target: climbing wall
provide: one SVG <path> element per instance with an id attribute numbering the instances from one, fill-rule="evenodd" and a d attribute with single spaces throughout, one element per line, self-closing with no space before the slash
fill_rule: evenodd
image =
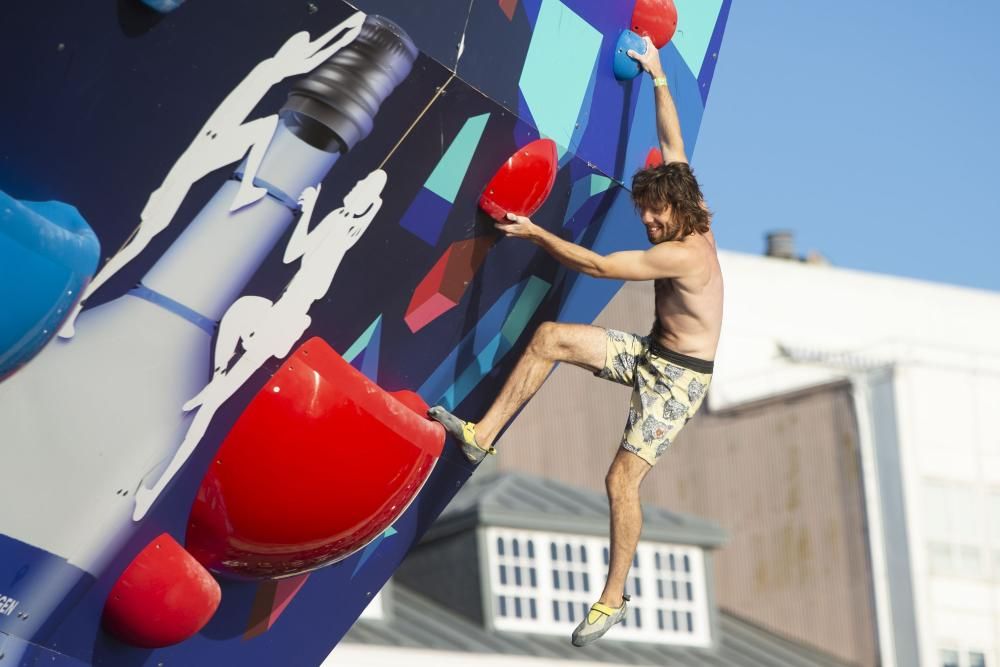
<path id="1" fill-rule="evenodd" d="M 633 3 L 601 0 L 438 0 L 433 6 L 406 0 L 255 0 L 189 0 L 160 13 L 135 0 L 84 3 L 61 0 L 43 5 L 21 2 L 6 8 L 0 39 L 4 67 L 0 180 L 7 217 L 17 214 L 17 201 L 72 204 L 100 242 L 103 264 L 170 200 L 175 208 L 139 254 L 89 294 L 73 337 L 55 338 L 51 318 L 79 301 L 80 278 L 67 281 L 69 302 L 46 310 L 0 385 L 0 478 L 8 496 L 0 511 L 0 649 L 29 663 L 113 665 L 320 664 L 474 469 L 419 414 L 423 405 L 442 404 L 464 415 L 479 415 L 493 398 L 534 329 L 545 320 L 591 322 L 621 285 L 570 273 L 529 242 L 501 237 L 476 203 L 498 168 L 530 142 L 546 137 L 555 143 L 553 188 L 532 220 L 551 231 L 603 254 L 648 243 L 629 200 L 628 183 L 656 142 L 652 85 L 648 77 L 616 81 L 611 66 L 619 32 L 631 25 Z M 391 20 L 416 48 L 372 42 L 402 58 L 385 90 L 369 113 L 374 123 L 349 146 L 319 147 L 314 122 L 345 123 L 308 105 L 323 92 L 301 86 L 314 68 L 286 67 L 301 30 L 315 40 L 359 11 Z M 677 0 L 678 30 L 660 52 L 678 109 L 689 155 L 694 150 L 731 0 Z M 0 227 L 0 298 L 12 313 L 28 299 L 10 257 L 26 240 L 3 241 Z M 256 181 L 262 197 L 232 211 L 231 202 L 254 158 L 253 141 L 268 149 Z M 148 493 L 173 451 L 198 428 L 193 449 L 156 495 Z M 305 182 L 321 186 L 311 203 L 281 162 L 295 135 Z M 236 101 L 246 107 L 211 121 L 250 74 L 262 79 L 273 78 Z M 317 408 L 309 401 L 340 405 L 372 393 L 361 420 Z M 163 603 L 165 586 L 195 570 L 176 609 Z M 215 132 L 223 139 L 250 136 L 223 160 Z M 299 227 L 303 208 L 312 207 L 312 224 Z M 201 407 L 183 403 L 204 387 Z M 193 173 L 188 190 L 173 185 Z"/>

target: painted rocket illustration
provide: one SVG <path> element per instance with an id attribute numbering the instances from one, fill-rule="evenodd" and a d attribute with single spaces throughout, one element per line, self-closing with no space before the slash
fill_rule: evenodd
<path id="1" fill-rule="evenodd" d="M 341 37 L 335 49 L 318 50 L 303 32 L 292 37 L 280 53 L 323 54 L 312 72 L 295 84 L 275 123 L 265 150 L 251 153 L 130 293 L 81 313 L 69 340 L 56 340 L 18 373 L 0 385 L 0 420 L 4 425 L 4 472 L 10 498 L 41 498 L 29 514 L 11 502 L 0 506 L 0 575 L 5 595 L 19 602 L 17 615 L 0 615 L 0 628 L 26 638 L 42 634 L 103 569 L 133 531 L 133 513 L 140 518 L 184 461 L 178 449 L 197 446 L 189 431 L 238 388 L 233 373 L 244 358 L 262 352 L 251 372 L 266 358 L 285 356 L 308 325 L 307 308 L 328 288 L 338 262 L 378 211 L 386 176 L 379 169 L 360 183 L 334 213 L 311 233 L 307 231 L 315 194 L 336 160 L 369 134 L 381 103 L 410 72 L 417 50 L 399 26 L 379 17 L 357 14 L 327 34 Z M 256 301 L 237 300 L 247 283 L 288 228 L 297 212 L 308 204 L 303 227 L 294 234 L 286 257 L 301 257 L 303 275 L 269 311 Z M 237 340 L 245 352 L 226 373 L 211 370 L 228 364 Z M 281 315 L 298 313 L 293 328 L 275 326 Z M 224 323 L 213 360 L 212 339 L 221 319 Z M 316 272 L 316 261 L 323 260 L 326 272 Z"/>

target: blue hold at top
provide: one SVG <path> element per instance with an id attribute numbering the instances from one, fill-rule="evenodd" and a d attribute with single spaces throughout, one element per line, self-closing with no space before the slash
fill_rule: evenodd
<path id="1" fill-rule="evenodd" d="M 22 202 L 0 191 L 0 301 L 5 316 L 0 319 L 0 381 L 26 363 L 45 346 L 71 311 L 98 266 L 100 246 L 96 235 L 74 206 L 59 202 Z"/>
<path id="2" fill-rule="evenodd" d="M 144 4 L 160 13 L 168 13 L 178 8 L 186 0 L 142 0 L 143 4 Z"/>
<path id="3" fill-rule="evenodd" d="M 641 67 L 637 61 L 627 55 L 628 50 L 633 50 L 640 54 L 644 54 L 646 50 L 646 44 L 642 37 L 630 30 L 624 30 L 619 36 L 615 47 L 613 65 L 614 77 L 621 81 L 634 79 L 641 71 Z"/>

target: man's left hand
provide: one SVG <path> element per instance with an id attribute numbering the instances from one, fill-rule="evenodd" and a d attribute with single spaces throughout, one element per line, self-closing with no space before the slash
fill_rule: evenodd
<path id="1" fill-rule="evenodd" d="M 536 225 L 527 217 L 518 215 L 511 213 L 507 213 L 506 218 L 508 222 L 502 223 L 496 223 L 495 227 L 509 237 L 532 239 L 536 238 L 538 229 Z"/>
<path id="2" fill-rule="evenodd" d="M 627 51 L 626 55 L 636 60 L 645 71 L 655 78 L 664 76 L 664 71 L 660 60 L 659 53 L 652 41 L 647 35 L 642 39 L 645 43 L 645 51 L 641 54 L 631 49 Z"/>

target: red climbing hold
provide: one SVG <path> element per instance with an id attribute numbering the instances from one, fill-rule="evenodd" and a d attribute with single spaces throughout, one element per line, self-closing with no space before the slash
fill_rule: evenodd
<path id="1" fill-rule="evenodd" d="M 631 21 L 631 30 L 641 36 L 649 36 L 654 45 L 659 49 L 666 45 L 674 35 L 677 27 L 678 15 L 673 0 L 636 0 Z"/>
<path id="2" fill-rule="evenodd" d="M 648 153 L 645 162 L 645 169 L 663 164 L 663 156 L 660 148 L 652 148 Z"/>
<path id="3" fill-rule="evenodd" d="M 486 187 L 479 201 L 479 206 L 496 221 L 503 221 L 507 212 L 523 216 L 531 216 L 537 211 L 552 190 L 558 165 L 556 144 L 551 139 L 540 139 L 532 142 L 520 149 L 504 162 Z"/>
<path id="4" fill-rule="evenodd" d="M 102 624 L 107 632 L 124 643 L 142 648 L 159 648 L 179 643 L 191 637 L 205 626 L 218 608 L 221 598 L 221 589 L 212 576 L 167 533 L 163 533 L 147 545 L 128 566 L 111 589 L 103 611 Z"/>
<path id="5" fill-rule="evenodd" d="M 321 339 L 315 337 L 299 347 L 244 410 L 225 439 L 199 489 L 188 523 L 187 545 L 196 558 L 211 570 L 238 578 L 265 579 L 303 573 L 340 560 L 362 548 L 395 522 L 420 490 L 441 454 L 445 437 L 442 426 L 425 418 L 427 406 L 413 392 L 388 393 L 355 369 Z"/>

